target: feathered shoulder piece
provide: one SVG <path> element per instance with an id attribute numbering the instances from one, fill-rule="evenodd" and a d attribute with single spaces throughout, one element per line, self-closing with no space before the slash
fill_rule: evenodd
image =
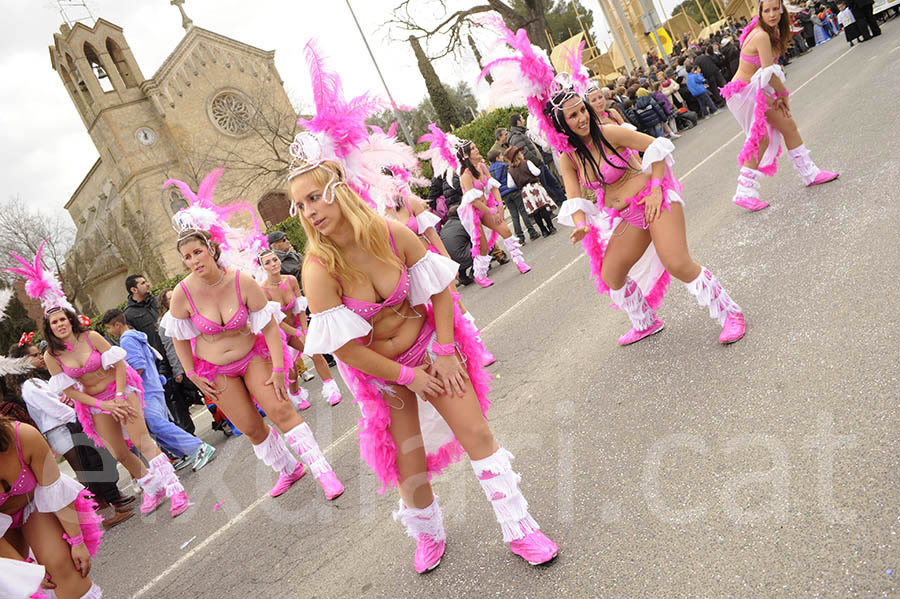
<path id="1" fill-rule="evenodd" d="M 446 133 L 439 128 L 436 123 L 431 123 L 429 127 L 430 133 L 424 134 L 417 142 L 422 143 L 427 142 L 431 144 L 428 149 L 419 153 L 419 158 L 431 161 L 433 171 L 435 175 L 443 176 L 450 183 L 454 174 L 459 172 L 461 166 L 458 157 L 458 151 L 465 142 L 454 135 Z"/>
<path id="2" fill-rule="evenodd" d="M 54 272 L 44 268 L 42 260 L 42 252 L 47 240 L 44 240 L 39 247 L 32 262 L 10 251 L 10 253 L 16 261 L 22 264 L 22 268 L 10 268 L 6 270 L 22 277 L 25 281 L 25 291 L 31 297 L 40 301 L 45 313 L 60 308 L 75 312 L 74 308 L 66 297 L 59 280 Z"/>
<path id="3" fill-rule="evenodd" d="M 492 16 L 481 21 L 498 32 L 500 46 L 505 46 L 504 55 L 489 61 L 480 74 L 479 79 L 490 73 L 495 81 L 491 86 L 491 105 L 497 106 L 522 104 L 523 99 L 530 113 L 537 121 L 542 134 L 550 146 L 560 152 L 567 152 L 571 150 L 567 137 L 556 129 L 546 113 L 546 108 L 565 86 L 571 87 L 571 77 L 558 78 L 544 50 L 531 44 L 524 29 L 520 29 L 515 33 L 508 29 L 499 17 Z M 573 89 L 571 98 L 577 93 Z"/>

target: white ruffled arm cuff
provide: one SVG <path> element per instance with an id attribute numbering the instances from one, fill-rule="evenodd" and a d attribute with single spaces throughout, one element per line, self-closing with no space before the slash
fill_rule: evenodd
<path id="1" fill-rule="evenodd" d="M 35 506 L 39 512 L 46 513 L 50 513 L 55 512 L 71 504 L 84 488 L 81 484 L 61 472 L 59 478 L 53 483 L 47 486 L 37 485 L 34 494 L 34 498 Z"/>
<path id="2" fill-rule="evenodd" d="M 191 319 L 183 319 L 172 316 L 171 312 L 167 312 L 163 317 L 160 323 L 165 335 L 171 338 L 183 341 L 190 340 L 200 336 L 201 332 L 194 324 Z"/>
<path id="3" fill-rule="evenodd" d="M 118 346 L 111 346 L 110 348 L 101 354 L 101 363 L 103 368 L 107 369 L 116 363 L 126 358 L 126 351 Z"/>
<path id="4" fill-rule="evenodd" d="M 541 174 L 541 170 L 538 168 L 529 160 L 528 162 L 527 160 L 527 166 L 530 173 L 535 176 L 539 176 Z"/>
<path id="5" fill-rule="evenodd" d="M 618 126 L 634 131 L 637 131 L 637 126 L 636 128 L 633 124 L 626 122 Z"/>
<path id="6" fill-rule="evenodd" d="M 459 268 L 459 264 L 449 258 L 427 250 L 424 257 L 409 268 L 410 285 L 409 300 L 411 305 L 419 305 L 428 301 L 432 295 L 442 292 L 455 278 Z"/>
<path id="7" fill-rule="evenodd" d="M 280 323 L 285 317 L 279 302 L 269 301 L 261 310 L 250 312 L 249 317 L 250 329 L 253 334 L 259 334 L 262 330 L 274 317 L 276 324 Z"/>
<path id="8" fill-rule="evenodd" d="M 68 388 L 78 385 L 78 381 L 77 381 L 65 373 L 61 372 L 54 375 L 49 379 L 49 388 L 54 394 L 61 395 Z"/>
<path id="9" fill-rule="evenodd" d="M 501 185 L 499 181 L 496 179 L 492 177 L 490 177 L 487 184 L 487 190 L 489 190 L 493 187 L 499 189 Z"/>
<path id="10" fill-rule="evenodd" d="M 432 212 L 426 210 L 416 216 L 417 226 L 418 231 L 422 234 L 429 228 L 433 228 L 441 222 L 440 218 Z"/>
<path id="11" fill-rule="evenodd" d="M 296 299 L 294 306 L 291 312 L 296 315 L 304 313 L 308 306 L 308 302 L 305 296 L 300 295 Z"/>
<path id="12" fill-rule="evenodd" d="M 460 207 L 463 207 L 469 205 L 474 201 L 485 195 L 482 191 L 477 189 L 473 188 L 463 194 L 462 197 Z"/>
<path id="13" fill-rule="evenodd" d="M 665 160 L 666 165 L 671 166 L 675 163 L 672 154 L 675 148 L 673 143 L 668 139 L 661 137 L 657 137 L 644 152 L 641 168 L 644 173 L 650 173 L 652 168 L 653 163 L 663 160 Z"/>
<path id="14" fill-rule="evenodd" d="M 305 343 L 304 353 L 308 355 L 332 353 L 351 340 L 368 335 L 372 328 L 366 320 L 342 304 L 319 313 L 311 314 L 309 328 Z"/>
<path id="15" fill-rule="evenodd" d="M 573 216 L 576 212 L 581 211 L 585 214 L 586 220 L 590 220 L 592 216 L 599 216 L 600 212 L 595 203 L 580 197 L 576 197 L 567 199 L 560 208 L 558 219 L 559 224 L 572 227 L 576 226 Z"/>

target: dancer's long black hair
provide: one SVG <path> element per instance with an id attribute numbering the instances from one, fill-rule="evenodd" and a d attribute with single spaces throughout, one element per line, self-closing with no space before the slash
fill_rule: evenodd
<path id="1" fill-rule="evenodd" d="M 457 157 L 462 167 L 461 171 L 464 170 L 468 170 L 473 176 L 474 180 L 478 180 L 481 178 L 482 174 L 473 164 L 469 157 L 474 145 L 472 141 L 468 140 L 464 140 L 457 151 Z"/>
<path id="2" fill-rule="evenodd" d="M 573 132 L 566 122 L 562 105 L 573 98 L 579 97 L 570 90 L 563 90 L 555 95 L 545 107 L 545 113 L 548 117 L 558 132 L 567 136 L 569 143 L 574 149 L 581 163 L 581 169 L 587 182 L 587 168 L 589 164 L 596 180 L 602 184 L 606 184 L 600 169 L 600 165 L 581 138 Z M 585 107 L 590 117 L 590 137 L 599 150 L 602 160 L 616 169 L 623 170 L 630 168 L 627 161 L 604 136 L 602 132 L 599 119 L 589 103 L 582 98 Z M 612 153 L 627 165 L 623 167 L 612 163 L 607 154 Z"/>

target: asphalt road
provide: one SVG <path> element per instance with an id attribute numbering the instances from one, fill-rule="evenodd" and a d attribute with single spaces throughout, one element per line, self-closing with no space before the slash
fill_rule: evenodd
<path id="1" fill-rule="evenodd" d="M 659 314 L 668 322 L 663 333 L 624 349 L 614 342 L 630 325 L 592 290 L 586 257 L 562 234 L 524 246 L 534 271 L 521 277 L 511 265 L 493 270 L 494 288 L 465 288 L 462 296 L 484 330 L 485 341 L 497 357 L 490 421 L 501 444 L 513 452 L 533 514 L 561 549 L 558 559 L 544 567 L 530 567 L 509 552 L 466 459 L 437 480 L 449 540 L 440 568 L 422 577 L 412 569 L 413 543 L 389 514 L 396 507 L 397 493 L 378 494 L 376 479 L 361 462 L 355 440 L 356 407 L 346 400 L 334 409 L 319 401 L 305 414 L 347 490 L 337 501 L 327 503 L 310 475 L 277 500 L 266 497 L 275 475 L 256 460 L 247 440 L 204 434 L 221 451 L 207 469 L 183 476 L 194 506 L 174 521 L 162 510 L 147 519 L 135 518 L 110 532 L 93 569 L 108 598 L 453 597 L 900 597 L 900 484 L 897 342 L 899 292 L 895 283 L 900 247 L 900 144 L 896 113 L 900 76 L 900 20 L 885 24 L 883 36 L 849 50 L 841 37 L 796 60 L 788 69 L 793 113 L 815 161 L 843 174 L 837 182 L 818 188 L 803 188 L 785 155 L 777 176 L 761 184 L 769 209 L 753 215 L 730 204 L 737 173 L 738 125 L 725 111 L 678 140 L 675 173 L 683 179 L 691 254 L 720 278 L 748 317 L 748 336 L 732 347 L 717 344 L 718 326 L 675 281 Z"/>

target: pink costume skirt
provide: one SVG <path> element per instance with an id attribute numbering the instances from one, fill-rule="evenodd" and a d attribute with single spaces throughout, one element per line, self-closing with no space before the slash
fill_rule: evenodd
<path id="1" fill-rule="evenodd" d="M 472 254 L 473 258 L 481 255 L 480 248 L 480 243 L 482 227 L 481 222 L 481 212 L 470 203 L 458 207 L 458 213 L 461 223 L 466 231 L 469 235 L 472 242 Z M 491 231 L 487 239 L 487 247 L 488 251 L 499 241 L 499 234 L 495 231 Z M 485 199 L 486 205 L 490 208 L 494 208 L 498 206 L 502 209 L 502 204 L 500 204 L 494 199 L 493 194 L 486 194 Z"/>
<path id="2" fill-rule="evenodd" d="M 389 430 L 391 419 L 391 396 L 397 383 L 369 375 L 338 360 L 339 370 L 354 395 L 354 401 L 359 404 L 362 416 L 358 422 L 358 439 L 361 456 L 384 485 L 378 492 L 383 494 L 389 487 L 398 486 L 397 447 Z M 462 457 L 464 450 L 444 420 L 430 403 L 417 397 L 420 424 L 426 455 L 426 469 L 429 480 Z M 462 315 L 454 302 L 454 337 L 458 352 L 464 361 L 483 414 L 489 409 L 490 377 L 484 369 L 487 353 L 478 336 L 478 332 Z M 422 329 L 413 345 L 395 360 L 409 367 L 415 367 L 424 363 L 435 334 L 433 309 L 430 302 L 425 304 L 427 311 Z M 398 399 L 392 399 L 395 405 Z"/>
<path id="3" fill-rule="evenodd" d="M 591 275 L 598 293 L 609 294 L 609 288 L 603 280 L 601 275 L 604 256 L 610 239 L 622 221 L 640 229 L 648 229 L 649 225 L 645 222 L 645 205 L 636 203 L 651 194 L 652 190 L 649 180 L 645 187 L 636 195 L 630 198 L 628 206 L 622 211 L 609 208 L 603 208 L 609 218 L 590 220 L 590 232 L 584 237 L 582 244 L 590 263 Z M 662 302 L 671 279 L 670 275 L 663 266 L 651 242 L 644 254 L 627 274 L 637 283 L 651 308 L 655 310 Z M 682 186 L 674 176 L 669 165 L 666 164 L 662 187 L 662 210 L 670 211 L 672 203 L 684 204 L 680 194 Z"/>
<path id="4" fill-rule="evenodd" d="M 215 381 L 216 376 L 239 377 L 244 376 L 253 358 L 260 355 L 265 361 L 271 361 L 271 355 L 264 336 L 261 332 L 256 336 L 256 340 L 250 351 L 243 357 L 230 363 L 223 365 L 214 364 L 194 355 L 194 370 L 198 375 L 211 381 Z M 286 337 L 282 330 L 281 334 L 286 383 L 287 383 L 287 375 L 292 365 L 289 347 L 286 343 Z"/>
<path id="5" fill-rule="evenodd" d="M 749 83 L 739 80 L 733 80 L 720 89 L 721 96 L 726 99 L 727 107 L 744 130 L 746 138 L 737 160 L 739 167 L 749 160 L 758 160 L 758 170 L 767 176 L 774 176 L 777 171 L 777 160 L 782 151 L 782 134 L 767 122 L 766 113 L 769 109 L 767 101 L 776 92 L 769 82 L 773 76 L 784 82 L 784 72 L 778 64 L 756 70 Z M 760 155 L 760 143 L 765 137 L 770 141 L 765 151 Z"/>
<path id="6" fill-rule="evenodd" d="M 98 505 L 94 500 L 94 496 L 86 489 L 82 489 L 74 501 L 74 505 L 85 544 L 92 558 L 96 554 L 101 544 L 104 531 L 102 527 L 102 518 L 97 513 Z M 9 529 L 21 529 L 36 509 L 33 500 L 13 514 L 9 514 L 12 520 Z"/>
<path id="7" fill-rule="evenodd" d="M 94 442 L 97 447 L 105 447 L 104 443 L 94 427 L 93 414 L 108 414 L 109 412 L 74 400 L 74 409 L 85 434 Z M 135 393 L 138 397 L 142 408 L 145 406 L 143 389 L 141 376 L 132 368 L 126 365 L 126 385 L 125 394 Z M 114 400 L 116 391 L 116 381 L 111 381 L 104 390 L 93 396 L 96 400 L 105 401 Z M 123 426 L 123 435 L 130 446 L 131 443 Z"/>

